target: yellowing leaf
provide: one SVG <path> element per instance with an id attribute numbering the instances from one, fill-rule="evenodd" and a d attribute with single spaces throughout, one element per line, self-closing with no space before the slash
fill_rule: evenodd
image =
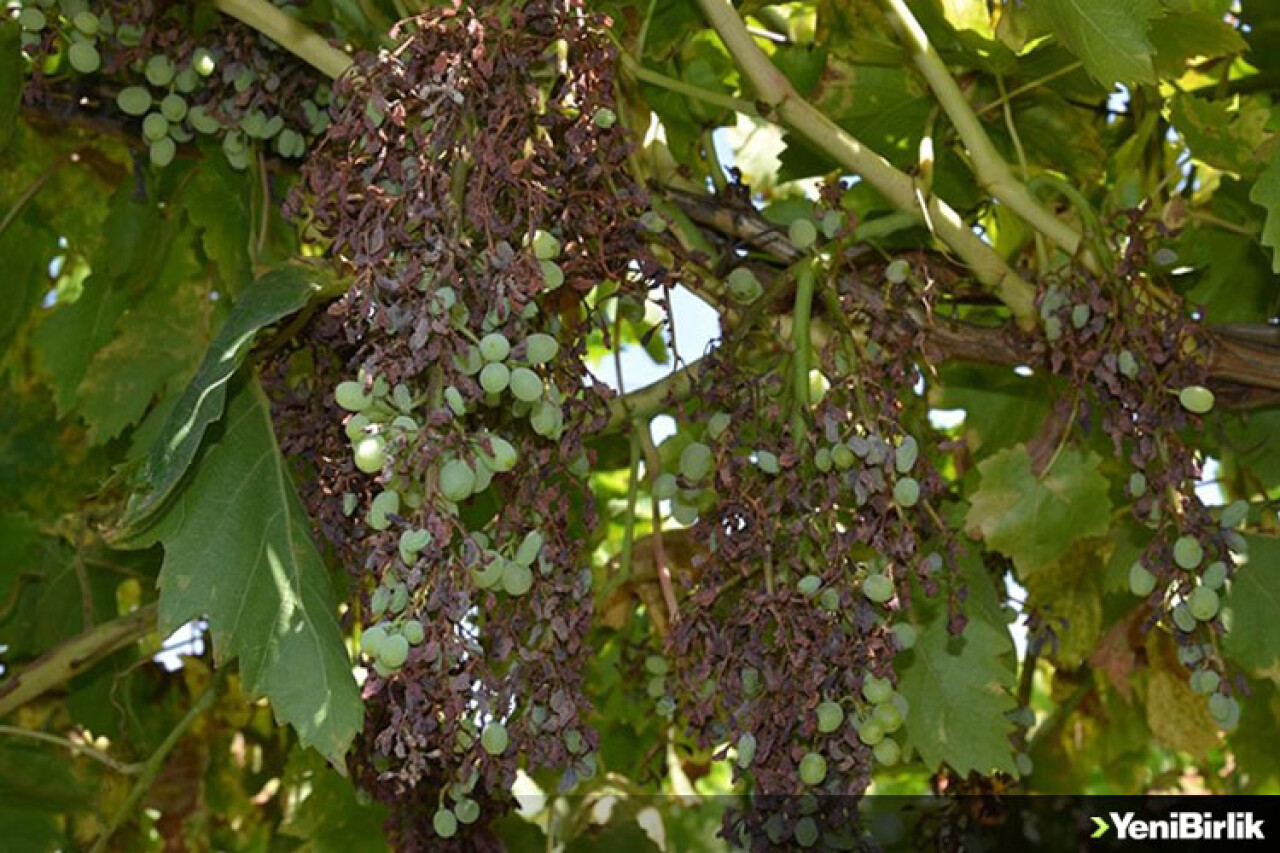
<path id="1" fill-rule="evenodd" d="M 1041 0 L 1033 7 L 1060 42 L 1079 57 L 1091 76 L 1107 87 L 1117 83 L 1154 83 L 1156 79 L 1152 61 L 1153 47 L 1148 37 L 1150 20 L 1161 11 L 1155 0 L 1132 0 L 1125 2 L 1110 0 Z"/>

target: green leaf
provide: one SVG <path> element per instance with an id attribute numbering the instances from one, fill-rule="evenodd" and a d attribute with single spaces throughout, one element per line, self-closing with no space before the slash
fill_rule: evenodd
<path id="1" fill-rule="evenodd" d="M 965 417 L 962 433 L 971 449 L 993 452 L 1030 439 L 1048 414 L 1051 404 L 1050 387 L 1041 373 L 1028 377 L 1020 376 L 1010 369 L 970 365 L 947 364 L 940 367 L 939 377 L 942 381 L 932 386 L 929 393 L 930 407 L 940 409 L 964 409 Z"/>
<path id="2" fill-rule="evenodd" d="M 194 459 L 207 428 L 222 416 L 228 385 L 260 330 L 301 309 L 318 290 L 313 277 L 300 267 L 289 266 L 267 273 L 252 284 L 237 303 L 207 351 L 199 368 L 167 420 L 140 473 L 138 490 L 130 500 L 121 523 L 121 536 L 140 529 L 166 501 Z"/>
<path id="3" fill-rule="evenodd" d="M 954 637 L 949 633 L 947 608 L 940 608 L 910 651 L 904 654 L 899 689 L 911 706 L 906 721 L 906 746 L 915 750 L 931 770 L 945 763 L 963 775 L 971 771 L 987 774 L 997 769 L 1015 773 L 1012 749 L 1009 738 L 1013 726 L 1004 715 L 1017 705 L 1009 691 L 1015 680 L 1009 657 L 1010 642 L 1007 629 L 979 618 L 971 619 L 962 636 Z"/>
<path id="4" fill-rule="evenodd" d="M 21 102 L 21 94 L 24 83 L 23 72 L 23 63 L 20 52 L 20 28 L 16 20 L 8 19 L 0 21 L 0 154 L 6 149 L 13 135 Z"/>
<path id="5" fill-rule="evenodd" d="M 217 658 L 221 664 L 237 656 L 245 692 L 267 696 L 279 721 L 295 726 L 301 740 L 338 765 L 362 723 L 363 708 L 337 622 L 326 570 L 312 539 L 310 526 L 273 434 L 268 400 L 255 379 L 237 387 L 229 398 L 224 433 L 205 452 L 187 484 L 159 520 L 156 531 L 166 550 L 160 577 L 160 624 L 170 631 L 195 618 L 207 616 Z"/>
<path id="6" fill-rule="evenodd" d="M 1271 114 L 1269 106 L 1257 99 L 1244 99 L 1233 109 L 1223 102 L 1210 100 L 1179 92 L 1171 100 L 1170 119 L 1187 144 L 1195 158 L 1216 168 L 1237 174 L 1252 170 L 1254 157 L 1267 136 L 1266 126 Z"/>
<path id="7" fill-rule="evenodd" d="M 1190 10 L 1166 15 L 1153 21 L 1149 34 L 1151 42 L 1156 47 L 1155 68 L 1162 75 L 1177 77 L 1184 71 L 1188 61 L 1195 58 L 1216 58 L 1245 50 L 1248 46 L 1237 30 L 1224 20 L 1223 15 L 1212 10 Z"/>
<path id="8" fill-rule="evenodd" d="M 1152 62 L 1153 47 L 1148 35 L 1151 19 L 1161 11 L 1155 0 L 1134 0 L 1118 3 L 1113 0 L 1042 0 L 1033 7 L 1059 41 L 1079 57 L 1090 74 L 1107 88 L 1116 83 L 1156 83 L 1156 78 Z"/>
<path id="9" fill-rule="evenodd" d="M 1226 602 L 1233 612 L 1231 627 L 1224 640 L 1224 651 L 1228 657 L 1255 676 L 1269 678 L 1280 684 L 1280 625 L 1276 621 L 1280 610 L 1280 537 L 1248 536 L 1249 550 L 1244 564 L 1240 566 L 1233 578 L 1231 592 Z"/>
<path id="10" fill-rule="evenodd" d="M 289 812 L 279 831 L 282 835 L 302 839 L 308 843 L 306 849 L 312 853 L 381 853 L 389 849 L 382 829 L 388 810 L 380 803 L 360 804 L 352 783 L 318 760 L 313 752 L 294 749 L 290 754 L 283 781 L 285 788 L 302 798 Z"/>
<path id="11" fill-rule="evenodd" d="M 253 277 L 249 249 L 251 218 L 247 196 L 247 183 L 250 179 L 249 173 L 234 171 L 224 157 L 207 157 L 200 169 L 196 170 L 184 195 L 185 207 L 189 219 L 201 231 L 201 240 L 205 255 L 217 264 L 224 285 L 237 291 Z"/>
<path id="12" fill-rule="evenodd" d="M 1249 195 L 1251 201 L 1265 208 L 1267 213 L 1261 239 L 1263 244 L 1273 250 L 1272 269 L 1274 273 L 1280 274 L 1280 156 L 1277 156 L 1257 179 Z"/>
<path id="13" fill-rule="evenodd" d="M 1012 558 L 1019 573 L 1023 578 L 1054 563 L 1065 554 L 1072 543 L 1083 537 L 1103 535 L 1109 527 L 1111 506 L 1107 480 L 1097 471 L 1100 461 L 1096 454 L 1064 449 L 1042 479 L 1035 477 L 1025 443 L 985 459 L 978 467 L 982 484 L 974 495 L 965 521 L 967 534 L 984 539 L 989 547 Z"/>
<path id="14" fill-rule="evenodd" d="M 127 301 L 110 280 L 102 276 L 91 276 L 84 284 L 84 290 L 79 299 L 69 305 L 57 307 L 38 326 L 33 336 L 33 343 L 51 380 L 54 392 L 53 396 L 60 415 L 65 416 L 75 409 L 77 392 L 96 353 L 111 340 L 115 323 L 124 310 Z"/>

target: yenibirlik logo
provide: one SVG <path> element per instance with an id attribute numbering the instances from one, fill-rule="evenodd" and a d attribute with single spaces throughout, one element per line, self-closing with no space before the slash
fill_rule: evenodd
<path id="1" fill-rule="evenodd" d="M 1217 817 L 1211 812 L 1173 812 L 1160 819 L 1137 818 L 1134 812 L 1123 813 L 1109 812 L 1111 824 L 1096 815 L 1091 818 L 1097 828 L 1090 838 L 1102 838 L 1114 826 L 1118 840 L 1265 840 L 1263 829 L 1264 821 L 1248 812 L 1232 812 L 1223 817 Z"/>

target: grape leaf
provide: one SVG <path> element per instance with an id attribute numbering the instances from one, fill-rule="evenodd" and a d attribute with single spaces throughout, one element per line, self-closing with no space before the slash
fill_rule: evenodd
<path id="1" fill-rule="evenodd" d="M 1262 244 L 1273 249 L 1272 269 L 1274 273 L 1280 274 L 1280 156 L 1276 156 L 1255 182 L 1249 196 L 1251 201 L 1265 208 L 1267 213 L 1261 237 Z"/>
<path id="2" fill-rule="evenodd" d="M 1259 99 L 1247 99 L 1240 102 L 1236 108 L 1231 109 L 1222 101 L 1210 100 L 1183 93 L 1176 93 L 1171 101 L 1170 119 L 1196 159 L 1219 169 L 1239 174 L 1257 168 L 1251 164 L 1267 135 L 1266 127 L 1271 115 L 1271 109 Z"/>
<path id="3" fill-rule="evenodd" d="M 362 704 L 336 619 L 325 567 L 311 537 L 310 526 L 272 431 L 269 404 L 256 380 L 248 380 L 230 394 L 223 434 L 204 453 L 187 483 L 158 522 L 154 532 L 166 548 L 160 576 L 160 624 L 168 632 L 193 619 L 207 615 L 218 662 L 238 657 L 245 692 L 268 697 L 279 721 L 295 726 L 304 745 L 312 746 L 337 766 L 363 722 Z"/>
<path id="4" fill-rule="evenodd" d="M 33 343 L 51 380 L 54 400 L 60 414 L 65 416 L 75 408 L 77 391 L 95 354 L 111 340 L 114 323 L 124 310 L 127 301 L 110 280 L 102 276 L 91 276 L 84 284 L 84 290 L 79 299 L 68 305 L 58 307 L 40 323 L 33 335 Z"/>
<path id="5" fill-rule="evenodd" d="M 283 781 L 287 789 L 305 794 L 305 798 L 290 810 L 279 831 L 282 835 L 306 840 L 306 849 L 314 853 L 381 853 L 389 849 L 382 829 L 388 810 L 380 803 L 361 804 L 357 800 L 355 786 L 318 760 L 312 752 L 295 749 L 290 754 Z"/>
<path id="6" fill-rule="evenodd" d="M 1013 726 L 1004 715 L 1017 706 L 1009 690 L 1014 682 L 1014 672 L 1007 659 L 1010 646 L 1008 631 L 983 619 L 971 619 L 962 636 L 954 638 L 948 631 L 948 613 L 940 607 L 931 622 L 923 629 L 912 651 L 905 653 L 899 690 L 911 705 L 905 724 L 905 745 L 915 750 L 930 769 L 946 763 L 963 775 L 973 770 L 985 774 L 997 769 L 1015 773 L 1012 749 L 1008 738 Z"/>
<path id="7" fill-rule="evenodd" d="M 1048 651 L 1050 659 L 1068 669 L 1075 669 L 1089 656 L 1103 631 L 1102 583 L 1104 559 L 1098 552 L 1099 542 L 1089 542 L 1072 549 L 1048 571 L 1037 572 L 1026 578 L 1025 583 L 1038 616 L 1054 635 L 1054 641 Z"/>
<path id="8" fill-rule="evenodd" d="M 1020 444 L 989 457 L 980 464 L 981 486 L 973 496 L 965 521 L 966 531 L 972 537 L 984 539 L 988 546 L 1012 558 L 1020 575 L 1026 577 L 1056 562 L 1078 538 L 1103 535 L 1109 527 L 1111 506 L 1108 494 L 1108 480 L 1096 471 L 1101 459 L 1095 454 L 1065 448 L 1042 478 L 1035 477 L 1026 445 Z"/>
<path id="9" fill-rule="evenodd" d="M 1250 535 L 1247 560 L 1234 575 L 1228 603 L 1233 612 L 1231 627 L 1224 640 L 1224 651 L 1228 657 L 1254 675 L 1273 679 L 1280 685 L 1280 628 L 1277 624 L 1277 616 L 1280 612 L 1280 538 Z"/>
<path id="10" fill-rule="evenodd" d="M 1181 74 L 1189 60 L 1196 58 L 1213 58 L 1243 51 L 1248 47 L 1240 34 L 1216 10 L 1195 9 L 1166 15 L 1153 21 L 1149 33 L 1152 44 L 1156 47 L 1155 66 L 1159 74 L 1176 77 Z"/>
<path id="11" fill-rule="evenodd" d="M 248 247 L 250 239 L 251 218 L 246 197 L 246 183 L 250 178 L 248 174 L 234 171 L 224 157 L 207 157 L 201 168 L 194 173 L 184 196 L 186 213 L 191 221 L 201 232 L 201 244 L 206 255 L 217 264 L 224 287 L 238 288 L 252 279 L 252 270 Z"/>
<path id="12" fill-rule="evenodd" d="M 1149 671 L 1146 690 L 1146 711 L 1148 726 L 1158 740 L 1173 748 L 1203 758 L 1217 745 L 1217 727 L 1209 713 L 1205 696 L 1194 693 L 1189 686 L 1185 670 L 1171 670 L 1157 665 Z"/>
<path id="13" fill-rule="evenodd" d="M 20 27 L 15 19 L 0 20 L 0 152 L 4 151 L 13 135 L 20 106 L 23 83 L 23 63 L 20 52 Z"/>
<path id="14" fill-rule="evenodd" d="M 139 531 L 168 498 L 194 459 L 207 428 L 222 416 L 228 385 L 261 329 L 302 308 L 317 290 L 313 277 L 299 266 L 286 266 L 268 273 L 257 280 L 243 294 L 207 351 L 197 372 L 168 418 L 140 473 L 138 490 L 130 500 L 117 535 L 127 537 L 130 531 Z"/>
<path id="15" fill-rule="evenodd" d="M 1152 62 L 1153 46 L 1148 37 L 1150 22 L 1161 10 L 1156 0 L 1132 0 L 1123 4 L 1110 0 L 1044 0 L 1033 7 L 1059 41 L 1079 57 L 1090 74 L 1106 87 L 1116 83 L 1156 83 L 1156 78 Z"/>

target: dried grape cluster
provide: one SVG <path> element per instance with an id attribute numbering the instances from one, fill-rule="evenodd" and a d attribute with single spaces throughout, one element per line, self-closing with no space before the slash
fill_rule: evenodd
<path id="1" fill-rule="evenodd" d="M 613 110 L 614 52 L 602 22 L 573 5 L 532 2 L 503 12 L 449 9 L 403 21 L 391 32 L 396 48 L 358 60 L 356 69 L 336 85 L 333 124 L 305 168 L 289 206 L 312 217 L 310 226 L 354 272 L 354 286 L 316 329 L 322 349 L 351 353 L 343 376 L 328 391 L 346 415 L 341 430 L 301 442 L 318 469 L 311 509 L 355 577 L 361 648 L 371 671 L 364 687 L 368 718 L 356 758 L 360 782 L 391 807 L 390 830 L 398 849 L 485 849 L 496 844 L 485 826 L 507 808 L 517 768 L 559 770 L 563 787 L 594 775 L 597 737 L 586 725 L 583 684 L 592 607 L 589 543 L 596 516 L 586 478 L 591 462 L 583 443 L 603 422 L 607 390 L 592 383 L 583 361 L 587 335 L 602 322 L 582 297 L 601 285 L 642 302 L 662 276 L 644 247 L 646 198 L 622 168 L 631 148 Z"/>
<path id="2" fill-rule="evenodd" d="M 1215 515 L 1195 492 L 1201 469 L 1194 449 L 1183 434 L 1197 428 L 1215 400 L 1206 386 L 1205 339 L 1182 303 L 1162 291 L 1158 299 L 1147 281 L 1152 236 L 1135 226 L 1121 230 L 1123 247 L 1111 279 L 1105 282 L 1077 271 L 1071 281 L 1050 282 L 1039 294 L 1038 304 L 1047 346 L 1042 346 L 1044 359 L 1055 374 L 1066 377 L 1074 388 L 1090 391 L 1059 402 L 1057 418 L 1087 424 L 1094 417 L 1120 456 L 1133 466 L 1126 485 L 1134 519 L 1154 532 L 1143 556 L 1129 569 L 1130 590 L 1150 604 L 1150 625 L 1162 620 L 1178 639 L 1180 661 L 1191 670 L 1190 683 L 1194 691 L 1208 695 L 1211 715 L 1226 731 L 1236 727 L 1241 710 L 1216 647 L 1225 627 L 1219 594 L 1234 569 L 1233 553 L 1243 554 L 1248 544 L 1237 528 L 1246 519 L 1247 503 L 1237 502 Z"/>
<path id="3" fill-rule="evenodd" d="M 153 165 L 163 168 L 173 161 L 179 146 L 203 136 L 218 140 L 228 162 L 236 169 L 245 169 L 257 145 L 284 158 L 302 158 L 311 141 L 328 127 L 329 84 L 315 70 L 251 29 L 209 8 L 167 0 L 106 0 L 91 4 L 86 0 L 23 0 L 16 11 L 31 77 L 25 96 L 29 104 L 51 107 L 66 99 L 100 102 L 104 109 L 137 124 Z M 278 3 L 288 14 L 301 8 L 295 3 Z"/>

